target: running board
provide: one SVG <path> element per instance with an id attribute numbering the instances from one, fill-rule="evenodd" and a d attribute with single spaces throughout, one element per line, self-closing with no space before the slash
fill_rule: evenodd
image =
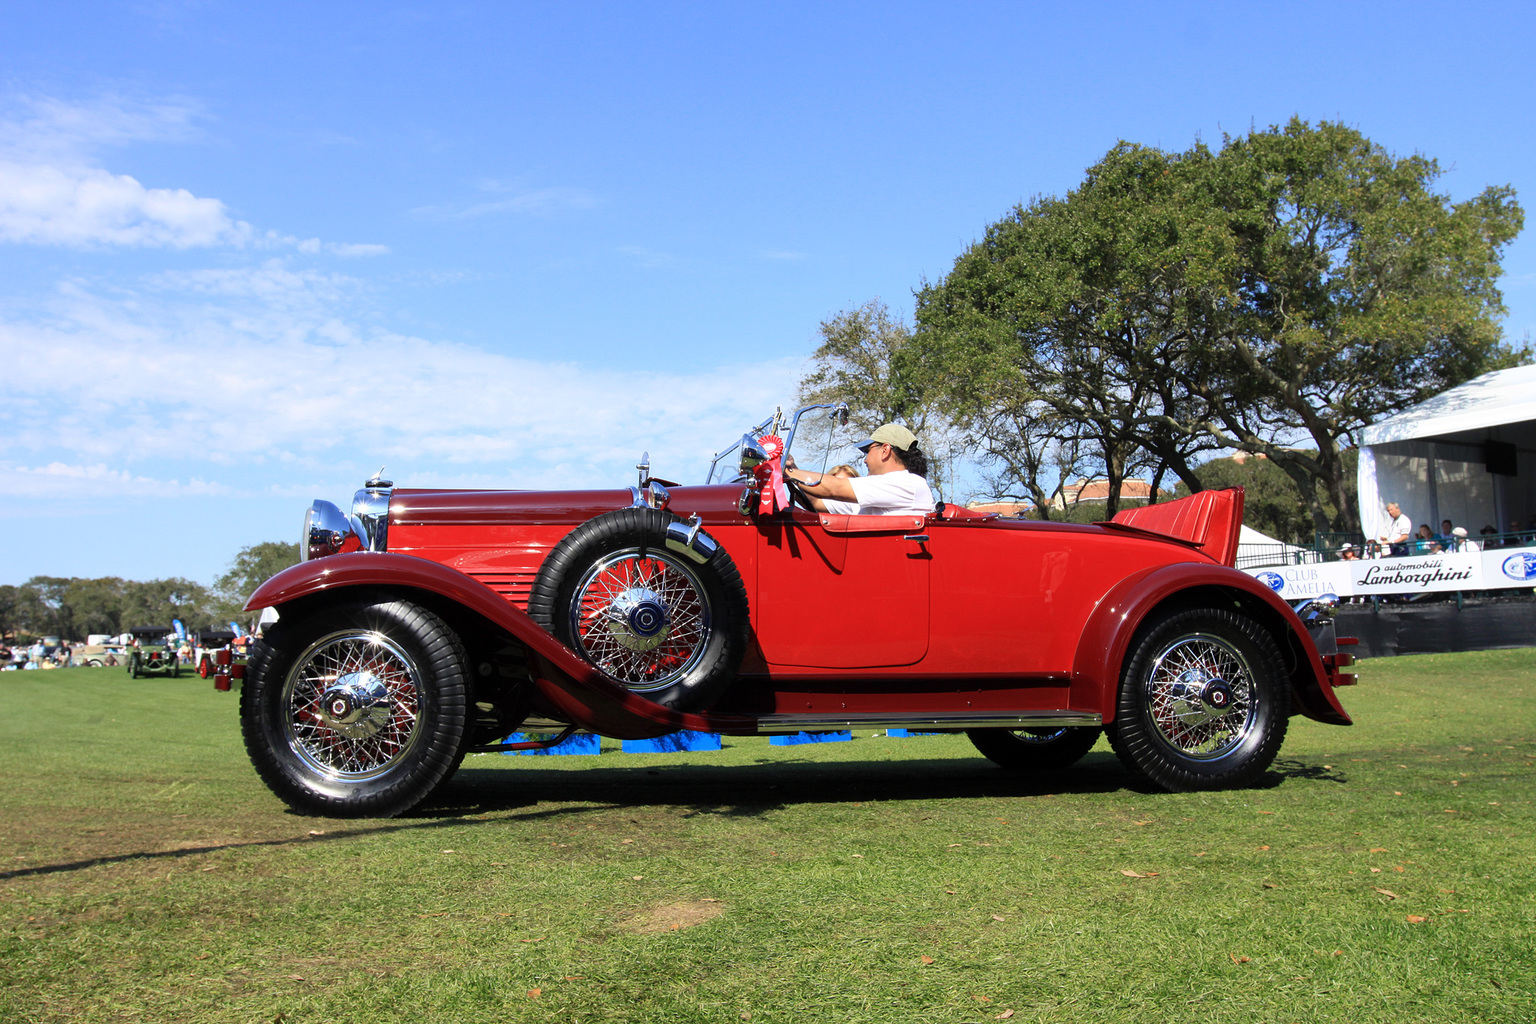
<path id="1" fill-rule="evenodd" d="M 984 714 L 966 713 L 934 713 L 923 715 L 876 713 L 858 713 L 833 716 L 796 714 L 774 715 L 757 718 L 757 727 L 760 734 L 793 733 L 804 731 L 874 728 L 896 728 L 942 730 L 959 730 L 993 728 L 1014 730 L 1023 729 L 1071 727 L 1102 727 L 1102 714 L 1055 710 Z"/>

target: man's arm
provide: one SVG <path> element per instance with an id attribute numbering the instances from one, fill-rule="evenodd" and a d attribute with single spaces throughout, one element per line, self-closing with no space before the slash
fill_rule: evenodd
<path id="1" fill-rule="evenodd" d="M 851 484 L 850 478 L 837 476 L 823 476 L 806 472 L 798 469 L 790 469 L 783 472 L 786 479 L 798 485 L 801 492 L 810 497 L 818 511 L 825 511 L 825 507 L 820 499 L 830 499 L 857 503 L 858 499 Z"/>

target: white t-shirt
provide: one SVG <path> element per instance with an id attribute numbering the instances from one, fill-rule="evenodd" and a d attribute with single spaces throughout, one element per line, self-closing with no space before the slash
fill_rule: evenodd
<path id="1" fill-rule="evenodd" d="M 926 480 L 922 477 L 907 470 L 901 470 L 890 473 L 851 478 L 850 483 L 858 500 L 854 502 L 823 499 L 828 513 L 874 515 L 899 514 L 925 514 L 933 511 L 935 502 Z"/>
<path id="2" fill-rule="evenodd" d="M 1400 513 L 1397 517 L 1393 518 L 1389 515 L 1385 517 L 1389 524 L 1383 539 L 1400 543 L 1405 543 L 1407 539 L 1411 539 L 1413 531 L 1412 521 L 1406 514 Z M 1399 541 L 1398 538 L 1405 538 Z"/>

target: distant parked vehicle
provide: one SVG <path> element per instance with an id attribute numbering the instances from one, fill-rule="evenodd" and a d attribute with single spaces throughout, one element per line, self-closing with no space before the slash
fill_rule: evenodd
<path id="1" fill-rule="evenodd" d="M 174 678 L 179 676 L 180 670 L 176 652 L 177 639 L 173 630 L 169 627 L 146 626 L 131 628 L 132 646 L 129 651 L 127 669 L 132 679 L 148 675 L 170 675 Z"/>

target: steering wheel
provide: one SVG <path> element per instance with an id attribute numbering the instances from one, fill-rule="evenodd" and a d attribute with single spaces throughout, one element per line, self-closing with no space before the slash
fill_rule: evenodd
<path id="1" fill-rule="evenodd" d="M 818 512 L 808 495 L 801 490 L 801 484 L 785 476 L 786 487 L 792 504 L 797 504 L 809 511 L 814 513 Z"/>

